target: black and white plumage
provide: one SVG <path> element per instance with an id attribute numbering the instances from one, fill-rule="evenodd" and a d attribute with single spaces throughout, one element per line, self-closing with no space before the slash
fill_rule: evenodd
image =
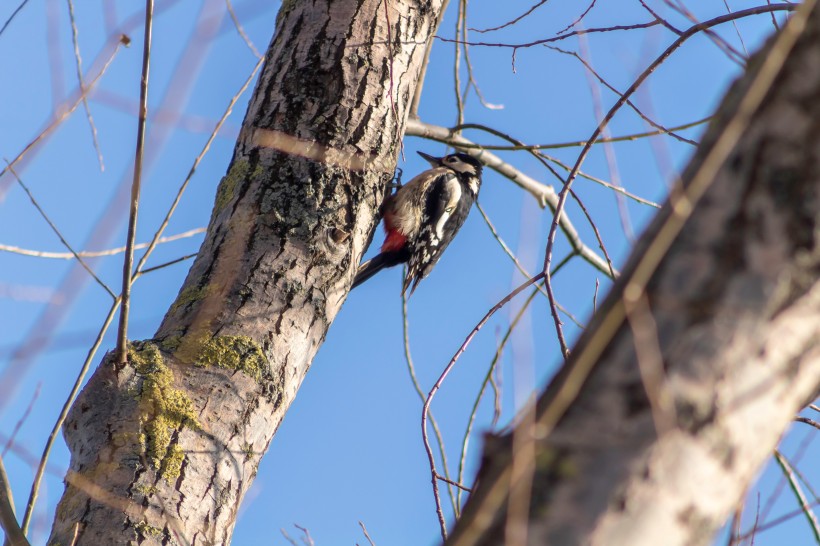
<path id="1" fill-rule="evenodd" d="M 462 153 L 451 154 L 440 158 L 417 152 L 434 167 L 424 171 L 387 198 L 382 208 L 386 238 L 379 255 L 361 265 L 351 287 L 356 287 L 382 269 L 403 263 L 408 265 L 402 293 L 411 287 L 411 294 L 422 279 L 429 274 L 466 219 L 478 194 L 481 184 L 482 164 L 472 156 Z"/>

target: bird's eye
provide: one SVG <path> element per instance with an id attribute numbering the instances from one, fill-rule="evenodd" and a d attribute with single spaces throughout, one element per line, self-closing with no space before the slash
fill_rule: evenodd
<path id="1" fill-rule="evenodd" d="M 449 163 L 453 163 L 457 162 L 457 158 L 453 156 L 451 156 L 445 159 Z"/>

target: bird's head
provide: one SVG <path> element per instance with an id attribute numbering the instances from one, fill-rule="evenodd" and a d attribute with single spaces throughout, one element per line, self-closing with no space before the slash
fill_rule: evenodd
<path id="1" fill-rule="evenodd" d="M 479 160 L 470 155 L 461 152 L 448 155 L 441 157 L 435 157 L 419 151 L 418 154 L 426 160 L 434 167 L 444 167 L 452 170 L 459 174 L 475 177 L 480 179 L 483 165 Z"/>

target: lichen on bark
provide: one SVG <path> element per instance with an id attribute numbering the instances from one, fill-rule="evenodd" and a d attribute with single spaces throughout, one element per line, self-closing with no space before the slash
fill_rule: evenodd
<path id="1" fill-rule="evenodd" d="M 166 338 L 160 343 L 163 348 L 173 354 L 174 358 L 182 363 L 202 367 L 214 366 L 225 369 L 240 371 L 252 378 L 258 383 L 262 383 L 265 378 L 270 379 L 270 366 L 267 358 L 259 345 L 250 336 L 236 335 L 213 336 L 206 332 L 183 335 L 173 335 Z"/>
<path id="2" fill-rule="evenodd" d="M 178 478 L 185 452 L 177 445 L 172 443 L 174 432 L 186 427 L 195 430 L 201 428 L 191 398 L 184 391 L 174 388 L 174 375 L 165 362 L 162 354 L 157 346 L 150 342 L 133 342 L 129 349 L 129 361 L 142 381 L 138 395 L 140 415 L 141 444 L 148 463 L 159 471 L 159 476 L 169 482 Z"/>
<path id="3" fill-rule="evenodd" d="M 267 372 L 269 368 L 267 359 L 259 346 L 249 336 L 236 336 L 227 335 L 212 337 L 202 345 L 200 353 L 192 364 L 203 367 L 214 366 L 241 371 L 259 382 Z"/>

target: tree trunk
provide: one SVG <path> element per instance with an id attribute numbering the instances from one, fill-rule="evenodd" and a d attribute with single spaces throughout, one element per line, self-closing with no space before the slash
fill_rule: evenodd
<path id="1" fill-rule="evenodd" d="M 677 189 L 642 238 L 618 283 L 579 341 L 569 361 L 511 435 L 488 439 L 478 484 L 447 544 L 459 546 L 501 544 L 687 545 L 708 543 L 742 497 L 797 412 L 819 393 L 820 379 L 820 145 L 820 11 L 804 3 L 786 28 L 750 62 L 747 74 L 731 89 Z"/>
<path id="2" fill-rule="evenodd" d="M 423 62 L 425 46 L 440 17 L 441 1 L 419 4 L 403 0 L 318 0 L 314 2 L 284 2 L 276 22 L 276 28 L 227 173 L 220 184 L 205 241 L 178 296 L 153 339 L 132 344 L 128 364 L 120 368 L 109 354 L 82 391 L 63 429 L 72 456 L 66 490 L 59 504 L 49 543 L 82 545 L 183 543 L 190 544 L 228 544 L 240 502 L 254 479 L 256 470 L 347 293 L 354 272 L 371 237 L 387 182 L 391 180 L 409 106 Z"/>

